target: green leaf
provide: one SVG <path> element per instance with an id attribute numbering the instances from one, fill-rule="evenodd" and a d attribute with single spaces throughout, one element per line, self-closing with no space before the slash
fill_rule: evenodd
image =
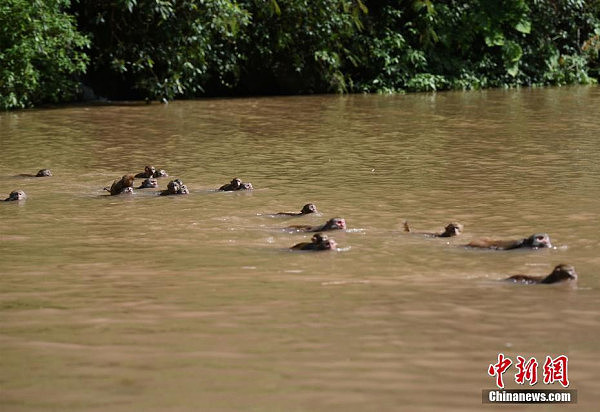
<path id="1" fill-rule="evenodd" d="M 486 45 L 490 47 L 495 46 L 503 46 L 505 42 L 505 38 L 503 34 L 500 32 L 495 32 L 485 37 L 485 41 Z"/>
<path id="2" fill-rule="evenodd" d="M 277 16 L 281 15 L 281 10 L 279 5 L 278 4 L 276 0 L 272 0 L 271 3 L 272 10 Z"/>
<path id="3" fill-rule="evenodd" d="M 513 77 L 515 77 L 518 73 L 519 72 L 518 65 L 516 64 L 507 68 L 507 73 Z"/>
<path id="4" fill-rule="evenodd" d="M 503 48 L 503 54 L 504 60 L 512 64 L 518 62 L 521 58 L 523 54 L 523 51 L 520 45 L 515 42 L 511 41 L 507 41 Z"/>
<path id="5" fill-rule="evenodd" d="M 521 20 L 515 27 L 516 30 L 522 33 L 529 34 L 531 31 L 531 21 L 527 20 Z"/>

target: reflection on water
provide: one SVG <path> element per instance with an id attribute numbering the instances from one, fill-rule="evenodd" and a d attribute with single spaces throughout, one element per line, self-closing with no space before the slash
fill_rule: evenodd
<path id="1" fill-rule="evenodd" d="M 511 358 L 567 354 L 571 387 L 579 391 L 579 407 L 590 409 L 600 401 L 596 370 L 600 321 L 597 310 L 600 284 L 598 247 L 600 152 L 600 88 L 581 88 L 378 96 L 325 96 L 211 100 L 155 105 L 76 107 L 0 114 L 0 130 L 3 158 L 0 164 L 0 196 L 18 188 L 27 191 L 28 201 L 0 203 L 1 334 L 0 339 L 0 404 L 3 410 L 316 410 L 481 409 L 481 390 L 494 387 L 486 369 L 500 351 Z M 188 196 L 159 197 L 155 189 L 137 190 L 135 196 L 111 197 L 101 190 L 123 174 L 141 172 L 150 163 L 183 180 L 191 191 Z M 292 253 L 289 246 L 310 239 L 310 234 L 290 233 L 282 228 L 296 224 L 318 225 L 335 216 L 345 218 L 351 231 L 330 233 L 344 251 L 329 253 Z M 521 238 L 536 232 L 549 232 L 555 250 L 497 252 L 466 249 L 461 246 L 478 237 Z M 578 288 L 510 285 L 496 281 L 518 272 L 545 276 L 561 261 L 575 265 L 580 278 Z M 440 231 L 452 220 L 465 224 L 464 234 L 456 239 L 431 238 L 402 232 L 405 219 L 418 231 Z M 213 190 L 237 175 L 257 188 L 251 193 L 220 193 Z M 322 215 L 275 217 L 271 213 L 297 210 L 314 201 Z M 41 179 L 16 176 L 49 167 L 55 176 Z M 516 385 L 507 372 L 508 388 Z M 158 180 L 164 190 L 169 177 Z"/>

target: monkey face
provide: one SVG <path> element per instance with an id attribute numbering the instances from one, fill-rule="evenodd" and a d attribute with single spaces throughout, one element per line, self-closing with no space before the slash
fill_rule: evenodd
<path id="1" fill-rule="evenodd" d="M 147 165 L 149 166 L 145 166 L 145 173 L 147 177 L 152 177 L 156 171 L 155 167 L 153 166 Z"/>
<path id="2" fill-rule="evenodd" d="M 24 191 L 20 190 L 16 190 L 18 191 L 12 191 L 9 195 L 9 197 L 4 201 L 17 201 L 26 199 L 27 197 Z"/>
<path id="3" fill-rule="evenodd" d="M 566 264 L 560 264 L 553 269 L 552 275 L 556 277 L 557 281 L 568 280 L 577 280 L 578 276 L 573 266 Z"/>
<path id="4" fill-rule="evenodd" d="M 302 214 L 316 213 L 317 211 L 317 209 L 315 205 L 311 203 L 304 205 L 301 211 Z"/>
<path id="5" fill-rule="evenodd" d="M 327 222 L 326 227 L 328 229 L 346 229 L 346 224 L 345 219 L 341 218 L 332 218 Z"/>
<path id="6" fill-rule="evenodd" d="M 158 183 L 156 179 L 152 178 L 146 178 L 142 183 L 141 187 L 144 188 L 154 188 L 158 187 Z"/>
<path id="7" fill-rule="evenodd" d="M 333 239 L 328 239 L 321 243 L 323 249 L 328 250 L 333 250 L 337 248 L 337 244 L 335 240 Z"/>
<path id="8" fill-rule="evenodd" d="M 42 169 L 37 172 L 36 177 L 49 177 L 53 175 L 49 169 Z"/>
<path id="9" fill-rule="evenodd" d="M 445 237 L 448 237 L 457 236 L 461 234 L 463 230 L 463 225 L 459 223 L 455 222 L 452 222 L 445 227 L 445 231 L 444 233 Z"/>
<path id="10" fill-rule="evenodd" d="M 549 236 L 547 234 L 543 233 L 544 234 L 535 234 L 531 236 L 528 240 L 530 241 L 532 249 L 533 248 L 551 248 L 552 246 Z"/>
<path id="11" fill-rule="evenodd" d="M 332 250 L 337 248 L 337 244 L 335 240 L 333 239 L 328 238 L 328 236 L 320 233 L 316 233 L 318 234 L 313 235 L 311 239 L 313 243 L 317 246 L 318 250 Z"/>
<path id="12" fill-rule="evenodd" d="M 175 194 L 179 191 L 181 182 L 179 179 L 175 179 L 177 180 L 170 181 L 167 186 L 167 189 L 170 194 Z"/>

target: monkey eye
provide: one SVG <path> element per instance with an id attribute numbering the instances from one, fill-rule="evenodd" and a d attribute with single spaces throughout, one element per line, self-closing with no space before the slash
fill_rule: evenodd
<path id="1" fill-rule="evenodd" d="M 539 236 L 538 235 L 537 240 L 541 240 L 539 241 L 544 240 L 544 237 L 543 236 Z"/>

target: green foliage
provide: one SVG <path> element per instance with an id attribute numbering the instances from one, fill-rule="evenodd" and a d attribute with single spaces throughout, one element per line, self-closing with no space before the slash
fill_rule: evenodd
<path id="1" fill-rule="evenodd" d="M 560 85 L 576 83 L 585 84 L 594 83 L 594 57 L 593 53 L 587 53 L 584 49 L 586 44 L 592 45 L 594 36 L 600 33 L 600 0 L 563 0 L 545 1 L 537 0 L 531 2 L 532 31 L 523 47 L 524 51 L 524 56 L 520 64 L 522 75 L 530 83 Z M 595 48 L 591 46 L 587 51 L 591 51 Z M 599 77 L 596 69 L 595 76 Z"/>
<path id="2" fill-rule="evenodd" d="M 427 50 L 433 71 L 445 76 L 451 85 L 461 85 L 465 88 L 477 88 L 510 84 L 519 72 L 519 63 L 523 55 L 522 45 L 531 29 L 530 10 L 525 0 L 473 0 L 468 2 L 451 1 L 440 3 L 437 8 L 436 28 L 441 33 L 439 42 Z M 467 81 L 467 79 L 479 79 L 474 82 Z"/>
<path id="3" fill-rule="evenodd" d="M 385 4 L 383 7 L 371 9 L 369 15 L 365 16 L 366 26 L 365 30 L 357 35 L 352 45 L 354 52 L 360 59 L 360 64 L 350 69 L 355 80 L 355 91 L 368 92 L 392 92 L 402 90 L 408 81 L 426 66 L 426 60 L 423 52 L 411 45 L 411 36 L 415 35 L 415 30 L 405 17 L 405 12 Z M 398 29 L 404 26 L 404 30 Z"/>
<path id="4" fill-rule="evenodd" d="M 432 71 L 444 75 L 453 87 L 458 86 L 466 88 L 493 87 L 508 87 L 521 85 L 544 84 L 559 85 L 573 83 L 587 84 L 595 81 L 588 74 L 591 59 L 583 54 L 581 48 L 581 37 L 590 35 L 600 23 L 597 0 L 588 1 L 582 0 L 472 0 L 467 2 L 450 1 L 438 4 L 438 31 L 443 33 L 441 42 L 427 52 L 432 64 Z M 473 83 L 465 80 L 469 78 L 476 79 Z"/>
<path id="5" fill-rule="evenodd" d="M 330 91 L 339 92 L 346 92 L 348 78 L 343 71 L 344 67 L 355 64 L 355 58 L 347 47 L 353 36 L 362 29 L 361 16 L 368 10 L 360 0 L 306 0 L 270 1 L 266 7 L 264 0 L 247 0 L 239 2 L 252 15 L 252 23 L 242 40 L 245 53 L 244 65 L 245 70 L 239 86 L 242 91 L 249 93 L 305 93 Z"/>
<path id="6" fill-rule="evenodd" d="M 600 78 L 600 29 L 596 29 L 596 30 L 584 43 L 582 47 L 583 56 L 584 56 L 588 63 L 589 70 L 590 76 L 591 76 L 597 79 Z"/>
<path id="7" fill-rule="evenodd" d="M 95 0 L 77 0 L 77 8 L 81 29 L 93 37 L 91 81 L 97 92 L 113 97 L 132 98 L 172 99 L 176 96 L 194 96 L 205 92 L 203 86 L 215 82 L 217 86 L 228 87 L 235 82 L 240 70 L 237 40 L 239 34 L 249 22 L 249 14 L 234 1 L 226 0 L 199 1 L 193 0 L 110 0 L 99 2 Z"/>
<path id="8" fill-rule="evenodd" d="M 69 0 L 1 0 L 0 5 L 0 109 L 23 108 L 46 102 L 62 102 L 75 99 L 78 89 L 77 75 L 85 72 L 88 58 L 82 51 L 89 45 L 88 39 L 75 30 L 73 17 L 62 11 L 69 6 Z"/>
<path id="9" fill-rule="evenodd" d="M 63 14 L 69 0 L 4 0 L 0 5 L 0 101 L 3 107 L 23 107 L 45 101 L 60 101 L 73 97 L 77 75 L 85 71 L 88 57 L 90 62 L 84 80 L 100 95 L 114 99 L 125 98 L 169 99 L 210 95 L 321 93 L 328 92 L 392 92 L 539 85 L 585 84 L 595 82 L 600 75 L 600 0 L 102 0 L 74 0 L 70 10 L 77 20 L 79 32 L 73 29 L 73 18 Z M 80 52 L 87 44 L 86 36 L 92 40 L 86 56 Z"/>
<path id="10" fill-rule="evenodd" d="M 110 97 L 167 98 L 205 95 L 340 92 L 376 92 L 427 91 L 454 88 L 471 89 L 537 84 L 590 83 L 598 72 L 598 43 L 593 36 L 600 33 L 599 0 L 315 0 L 111 0 L 103 2 L 79 0 L 79 19 L 82 29 L 93 36 L 92 72 L 89 78 L 97 91 Z"/>
<path id="11" fill-rule="evenodd" d="M 392 22 L 397 31 L 405 35 L 404 53 L 414 55 L 415 50 L 422 54 L 422 63 L 420 67 L 404 67 L 404 71 L 410 80 L 406 81 L 400 76 L 382 83 L 388 89 L 429 90 L 433 88 L 457 88 L 508 87 L 521 85 L 544 84 L 594 83 L 595 45 L 593 36 L 600 22 L 599 0 L 477 0 L 463 1 L 450 0 L 432 2 L 425 7 L 423 1 L 412 1 L 413 7 L 403 7 L 406 12 L 398 22 Z M 582 48 L 582 39 L 588 39 L 587 46 L 587 54 Z M 381 51 L 384 55 L 389 48 L 382 47 Z M 396 59 L 401 55 L 401 51 L 394 54 Z M 390 26 L 389 20 L 385 25 Z"/>

